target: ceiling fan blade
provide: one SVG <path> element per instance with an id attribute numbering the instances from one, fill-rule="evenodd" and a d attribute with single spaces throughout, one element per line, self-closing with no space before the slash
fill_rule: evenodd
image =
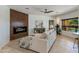
<path id="1" fill-rule="evenodd" d="M 50 12 L 55 12 L 53 11 L 47 11 Z"/>
<path id="2" fill-rule="evenodd" d="M 48 12 L 43 12 L 46 13 L 50 13 L 55 11 L 46 11 Z"/>
<path id="3" fill-rule="evenodd" d="M 51 11 L 49 12 L 53 12 L 55 11 Z"/>
<path id="4" fill-rule="evenodd" d="M 55 11 L 50 10 L 49 12 L 46 8 L 45 11 L 39 11 L 45 13 L 50 13 Z"/>

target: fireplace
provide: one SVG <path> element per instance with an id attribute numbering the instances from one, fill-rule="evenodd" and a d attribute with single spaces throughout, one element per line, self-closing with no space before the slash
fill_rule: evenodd
<path id="1" fill-rule="evenodd" d="M 14 27 L 13 29 L 13 33 L 16 34 L 20 33 L 27 32 L 27 27 L 26 26 L 22 26 L 20 27 Z"/>

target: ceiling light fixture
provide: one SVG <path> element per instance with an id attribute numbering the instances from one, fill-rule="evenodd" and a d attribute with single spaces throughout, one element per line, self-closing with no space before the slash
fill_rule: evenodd
<path id="1" fill-rule="evenodd" d="M 55 11 L 52 10 L 44 9 L 44 11 L 39 11 L 45 13 L 50 13 Z"/>

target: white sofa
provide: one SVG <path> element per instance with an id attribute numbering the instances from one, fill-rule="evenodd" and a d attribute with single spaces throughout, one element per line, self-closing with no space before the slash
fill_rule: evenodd
<path id="1" fill-rule="evenodd" d="M 46 52 L 49 52 L 50 48 L 52 47 L 53 44 L 53 45 L 56 39 L 56 31 L 55 30 L 51 30 L 44 33 L 44 34 L 35 34 L 35 36 L 33 36 L 29 43 L 30 43 L 30 46 L 28 48 L 35 51 L 34 51 L 41 52 L 41 53 L 46 53 Z M 44 36 L 46 36 L 45 38 Z M 45 35 L 45 34 L 47 34 Z M 46 35 L 47 35 L 47 36 Z M 27 40 L 28 40 L 28 39 Z"/>

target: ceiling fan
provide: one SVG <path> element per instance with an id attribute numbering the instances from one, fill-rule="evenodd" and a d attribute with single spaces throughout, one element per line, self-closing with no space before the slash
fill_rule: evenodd
<path id="1" fill-rule="evenodd" d="M 52 10 L 44 9 L 44 11 L 39 11 L 45 13 L 50 13 L 55 11 Z"/>

